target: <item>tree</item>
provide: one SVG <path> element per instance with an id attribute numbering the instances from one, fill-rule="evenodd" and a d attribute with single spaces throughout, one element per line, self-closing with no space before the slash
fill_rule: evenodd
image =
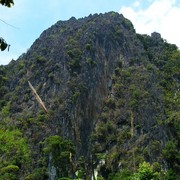
<path id="1" fill-rule="evenodd" d="M 8 46 L 8 51 L 9 49 L 10 44 L 9 46 L 3 38 L 0 38 L 0 47 L 1 51 L 4 51 Z M 14 3 L 13 0 L 0 0 L 0 4 L 7 7 L 11 7 Z"/>
<path id="2" fill-rule="evenodd" d="M 0 38 L 0 47 L 1 51 L 4 51 L 8 46 L 8 51 L 9 49 L 10 44 L 9 46 L 3 38 Z"/>
<path id="3" fill-rule="evenodd" d="M 30 162 L 30 150 L 26 140 L 22 135 L 22 133 L 18 130 L 17 129 L 11 130 L 3 130 L 1 127 L 0 132 L 0 179 L 4 180 L 7 179 L 16 180 L 14 179 L 19 179 L 20 172 L 23 173 L 26 171 Z"/>
<path id="4" fill-rule="evenodd" d="M 57 174 L 60 177 L 66 177 L 70 176 L 72 167 L 72 161 L 71 157 L 75 154 L 75 148 L 73 144 L 70 140 L 65 140 L 60 136 L 56 135 L 54 136 L 50 136 L 47 138 L 46 139 L 44 143 L 45 143 L 44 151 L 46 155 L 48 155 L 50 163 L 56 168 Z"/>
<path id="5" fill-rule="evenodd" d="M 13 4 L 14 6 L 14 4 L 13 0 L 0 0 L 0 4 L 5 5 L 3 6 L 11 7 Z"/>
<path id="6" fill-rule="evenodd" d="M 178 172 L 179 170 L 180 155 L 180 151 L 179 151 L 177 142 L 175 141 L 168 141 L 165 146 L 165 147 L 162 152 L 163 152 L 163 155 L 166 160 L 167 160 L 169 167 L 173 169 L 174 171 Z"/>
<path id="7" fill-rule="evenodd" d="M 140 164 L 139 167 L 138 171 L 135 175 L 137 180 L 157 180 L 159 179 L 159 175 L 158 173 L 153 171 L 153 167 L 148 163 L 146 162 L 144 162 Z"/>

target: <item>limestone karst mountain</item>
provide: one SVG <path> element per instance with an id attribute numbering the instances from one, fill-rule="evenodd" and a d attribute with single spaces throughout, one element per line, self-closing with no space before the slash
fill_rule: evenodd
<path id="1" fill-rule="evenodd" d="M 151 36 L 137 34 L 131 22 L 120 14 L 113 12 L 103 14 L 96 14 L 80 19 L 71 18 L 67 21 L 59 21 L 40 35 L 27 52 L 22 55 L 17 61 L 12 61 L 8 66 L 0 66 L 0 176 L 6 179 L 59 179 L 72 178 L 90 179 L 98 174 L 100 179 L 127 179 L 138 171 L 139 165 L 146 161 L 153 167 L 152 177 L 165 178 L 178 177 L 179 161 L 179 139 L 180 101 L 179 92 L 180 52 L 176 46 L 165 42 L 159 33 L 154 32 Z M 45 105 L 48 113 L 44 112 L 29 87 L 28 80 L 32 84 Z"/>

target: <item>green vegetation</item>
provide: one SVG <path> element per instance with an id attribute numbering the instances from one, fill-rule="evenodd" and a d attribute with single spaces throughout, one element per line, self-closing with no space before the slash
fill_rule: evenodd
<path id="1" fill-rule="evenodd" d="M 121 179 L 130 180 L 134 179 L 143 180 L 147 179 L 160 180 L 179 179 L 179 169 L 180 153 L 179 149 L 180 131 L 180 94 L 179 89 L 180 53 L 175 45 L 169 44 L 160 38 L 154 38 L 147 35 L 135 35 L 133 24 L 118 13 L 111 12 L 104 15 L 92 15 L 84 19 L 77 20 L 73 18 L 69 21 L 59 22 L 41 35 L 42 41 L 36 41 L 32 47 L 16 61 L 12 61 L 8 66 L 0 66 L 0 179 L 11 179 L 40 180 L 49 179 L 51 175 L 56 179 L 91 179 L 93 170 L 98 170 L 97 179 L 117 180 Z M 48 113 L 42 111 L 28 85 L 28 79 L 32 82 L 48 109 Z"/>
<path id="2" fill-rule="evenodd" d="M 169 141 L 168 141 L 165 146 L 163 150 L 163 155 L 167 161 L 170 168 L 174 170 L 177 174 L 180 166 L 179 164 L 180 158 L 180 150 L 178 148 L 177 142 Z"/>
<path id="3" fill-rule="evenodd" d="M 18 179 L 19 171 L 19 167 L 15 165 L 7 165 L 9 166 L 0 169 L 0 175 L 2 180 L 10 179 L 13 180 L 18 180 L 19 178 Z"/>
<path id="4" fill-rule="evenodd" d="M 76 73 L 76 72 L 80 72 L 81 64 L 81 62 L 80 64 L 82 54 L 81 50 L 77 47 L 78 48 L 74 48 L 70 50 L 69 49 L 67 53 L 68 55 L 71 59 L 69 63 L 68 62 L 70 69 L 70 73 L 71 71 L 72 75 Z"/>
<path id="5" fill-rule="evenodd" d="M 10 44 L 9 46 L 4 39 L 0 37 L 0 47 L 1 51 L 4 51 L 8 46 L 8 51 L 9 49 Z M 13 4 L 14 6 L 14 4 L 13 0 L 0 0 L 0 4 L 7 7 L 11 7 Z"/>
<path id="6" fill-rule="evenodd" d="M 22 133 L 18 130 L 0 130 L 0 177 L 3 179 L 19 179 L 20 171 L 24 173 L 26 173 L 29 167 L 28 167 L 30 164 L 30 150 L 26 140 L 23 136 L 22 138 Z"/>
<path id="7" fill-rule="evenodd" d="M 48 158 L 52 158 L 52 163 L 55 168 L 56 168 L 58 176 L 61 177 L 68 177 L 72 174 L 71 169 L 73 168 L 72 159 L 75 153 L 75 150 L 73 145 L 71 141 L 69 140 L 63 140 L 63 138 L 57 135 L 53 136 L 47 137 L 44 143 L 45 145 L 44 150 L 43 148 L 44 153 L 51 157 Z"/>
<path id="8" fill-rule="evenodd" d="M 0 0 L 0 4 L 4 5 L 5 6 L 10 7 L 14 4 L 13 0 Z"/>
<path id="9" fill-rule="evenodd" d="M 99 120 L 93 135 L 92 134 L 93 153 L 106 153 L 106 155 L 105 164 L 99 171 L 103 178 L 116 179 L 130 179 L 135 176 L 138 179 L 160 179 L 178 177 L 179 161 L 179 152 L 178 148 L 180 123 L 178 108 L 179 110 L 179 79 L 178 72 L 180 72 L 180 67 L 179 65 L 180 53 L 176 46 L 160 42 L 161 50 L 159 49 L 155 54 L 151 54 L 156 46 L 151 38 L 147 36 L 140 36 L 139 38 L 143 41 L 146 51 L 151 61 L 140 66 L 136 66 L 133 64 L 127 68 L 123 68 L 122 63 L 115 69 L 115 73 L 113 76 L 113 83 L 112 87 L 113 91 L 113 96 L 109 97 L 105 100 Z M 164 126 L 171 129 L 174 132 L 169 141 L 165 144 L 155 136 L 151 139 L 148 140 L 149 142 L 147 146 L 144 145 L 149 135 L 149 131 L 153 131 Z M 157 165 L 162 163 L 162 157 L 167 160 L 169 171 L 165 172 Z M 113 134 L 107 131 L 107 122 L 113 124 L 114 128 Z M 124 171 L 115 173 L 119 162 Z M 153 166 L 143 161 L 152 162 L 152 157 L 154 158 Z M 165 102 L 163 106 L 159 105 L 161 101 Z M 125 169 L 129 169 L 131 171 L 127 174 Z M 131 141 L 132 146 L 127 145 Z M 113 158 L 112 153 L 117 155 Z M 148 113 L 149 117 L 145 118 Z M 103 174 L 105 170 L 107 174 Z M 132 132 L 134 136 L 132 139 Z M 153 127 L 150 123 L 154 124 Z M 156 55 L 156 60 L 154 59 Z M 164 115 L 163 108 L 165 112 Z M 97 157 L 97 162 L 99 161 Z"/>
<path id="10" fill-rule="evenodd" d="M 158 172 L 153 172 L 153 168 L 149 163 L 143 162 L 144 163 L 140 164 L 137 172 L 135 175 L 136 179 L 141 180 L 147 180 L 151 179 L 156 180 L 160 179 Z"/>

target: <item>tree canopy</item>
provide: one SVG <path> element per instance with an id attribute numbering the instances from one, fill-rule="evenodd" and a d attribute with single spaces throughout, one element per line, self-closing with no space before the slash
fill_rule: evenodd
<path id="1" fill-rule="evenodd" d="M 13 4 L 14 6 L 14 4 L 13 0 L 0 0 L 0 4 L 5 5 L 3 6 L 11 7 Z"/>
<path id="2" fill-rule="evenodd" d="M 13 4 L 14 6 L 14 4 L 13 0 L 0 0 L 0 4 L 7 7 L 11 7 Z M 1 51 L 4 51 L 8 46 L 8 50 L 9 50 L 9 46 L 3 38 L 0 38 L 0 47 Z"/>

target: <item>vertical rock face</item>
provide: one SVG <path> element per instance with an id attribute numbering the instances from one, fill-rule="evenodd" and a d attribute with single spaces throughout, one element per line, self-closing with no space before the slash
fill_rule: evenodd
<path id="1" fill-rule="evenodd" d="M 111 12 L 104 14 L 99 14 L 91 15 L 85 18 L 79 19 L 72 18 L 67 21 L 60 21 L 42 33 L 40 37 L 36 40 L 27 53 L 23 54 L 17 61 L 13 61 L 6 67 L 2 67 L 0 72 L 2 75 L 6 74 L 8 78 L 7 82 L 2 81 L 7 89 L 2 95 L 2 100 L 11 102 L 10 115 L 12 125 L 22 130 L 24 136 L 28 137 L 31 148 L 33 161 L 31 169 L 36 168 L 39 166 L 35 159 L 40 159 L 43 157 L 41 144 L 47 137 L 57 135 L 64 137 L 64 139 L 70 139 L 75 145 L 76 154 L 73 160 L 76 165 L 80 157 L 84 157 L 88 167 L 102 160 L 98 158 L 97 154 L 107 157 L 106 158 L 104 171 L 101 167 L 101 175 L 107 178 L 108 173 L 116 172 L 123 168 L 135 166 L 145 160 L 149 162 L 159 162 L 164 168 L 167 167 L 167 162 L 162 156 L 162 150 L 167 142 L 173 137 L 177 137 L 177 133 L 172 125 L 170 130 L 166 122 L 168 118 L 167 107 L 165 95 L 168 91 L 163 87 L 168 84 L 169 80 L 163 78 L 167 75 L 163 74 L 170 67 L 167 52 L 171 53 L 177 51 L 176 46 L 165 43 L 159 33 L 152 33 L 151 37 L 146 35 L 140 35 L 136 33 L 131 22 L 118 13 Z M 28 81 L 31 82 L 48 109 L 48 115 L 44 114 L 35 99 L 28 85 Z M 179 80 L 175 72 L 171 73 L 167 72 L 168 77 L 173 81 L 172 86 L 167 87 L 178 94 L 178 86 Z M 177 57 L 174 56 L 174 64 L 172 63 L 172 68 L 174 68 Z M 6 103 L 1 102 L 1 110 L 5 107 Z M 131 161 L 133 155 L 135 163 Z M 91 174 L 90 167 L 87 173 Z M 54 163 L 52 168 L 57 168 Z M 60 172 L 53 169 L 54 172 Z M 170 108 L 174 107 L 173 103 Z"/>
<path id="2" fill-rule="evenodd" d="M 136 35 L 131 23 L 121 15 L 113 13 L 102 15 L 96 15 L 90 16 L 84 19 L 78 19 L 72 18 L 66 22 L 59 22 L 44 32 L 42 34 L 39 39 L 35 42 L 24 57 L 26 63 L 25 65 L 29 74 L 30 80 L 35 84 L 41 85 L 45 84 L 43 88 L 40 88 L 40 93 L 46 98 L 47 96 L 47 101 L 52 100 L 62 101 L 62 103 L 56 105 L 52 102 L 47 104 L 57 111 L 52 123 L 60 124 L 55 128 L 59 128 L 63 135 L 74 139 L 77 143 L 79 153 L 86 155 L 88 152 L 89 137 L 93 129 L 101 110 L 102 99 L 108 97 L 112 83 L 112 76 L 119 61 L 122 61 L 124 67 L 128 67 L 131 59 L 138 59 L 138 64 L 141 64 L 143 60 L 143 47 Z M 135 42 L 137 46 L 133 46 Z"/>

